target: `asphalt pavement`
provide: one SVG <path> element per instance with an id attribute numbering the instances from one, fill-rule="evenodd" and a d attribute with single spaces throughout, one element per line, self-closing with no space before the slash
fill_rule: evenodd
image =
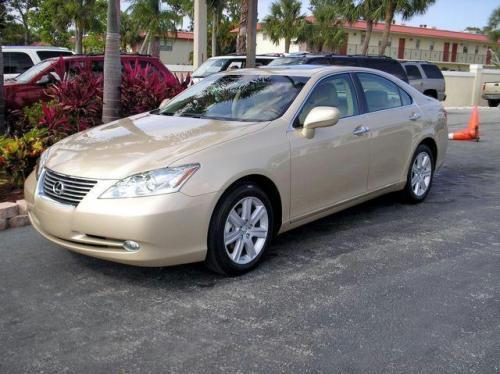
<path id="1" fill-rule="evenodd" d="M 433 188 L 425 203 L 417 205 L 404 205 L 393 195 L 388 195 L 283 234 L 275 241 L 258 269 L 241 277 L 227 278 L 213 274 L 198 264 L 167 268 L 137 268 L 103 261 L 71 253 L 45 240 L 29 226 L 0 232 L 0 373 L 359 373 L 500 373 L 500 113 L 500 108 L 481 110 L 481 142 L 450 142 L 446 163 L 435 177 Z M 455 110 L 448 115 L 451 129 L 464 126 L 471 111 Z"/>

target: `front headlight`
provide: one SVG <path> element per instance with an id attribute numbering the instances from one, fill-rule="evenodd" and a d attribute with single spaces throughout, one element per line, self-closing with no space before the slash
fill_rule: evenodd
<path id="1" fill-rule="evenodd" d="M 37 179 L 38 179 L 47 161 L 49 154 L 49 149 L 46 149 L 41 155 L 36 164 L 36 169 L 35 167 L 36 175 Z"/>
<path id="2" fill-rule="evenodd" d="M 124 198 L 156 195 L 177 192 L 182 186 L 199 168 L 200 164 L 191 164 L 181 166 L 158 169 L 130 176 L 118 182 L 103 193 L 100 198 L 104 199 L 119 198 Z"/>

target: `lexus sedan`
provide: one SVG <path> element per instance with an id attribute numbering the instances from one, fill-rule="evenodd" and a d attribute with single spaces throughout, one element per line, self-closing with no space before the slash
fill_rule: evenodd
<path id="1" fill-rule="evenodd" d="M 399 191 L 408 202 L 419 203 L 429 194 L 435 170 L 441 166 L 446 152 L 448 132 L 445 111 L 437 100 L 427 97 L 397 78 L 376 70 L 351 67 L 278 67 L 238 70 L 212 75 L 177 96 L 157 110 L 116 121 L 71 136 L 50 147 L 41 157 L 36 169 L 25 182 L 25 193 L 32 225 L 46 238 L 75 252 L 121 263 L 145 266 L 162 266 L 203 261 L 214 271 L 230 275 L 240 274 L 256 266 L 275 235 L 388 192 Z"/>

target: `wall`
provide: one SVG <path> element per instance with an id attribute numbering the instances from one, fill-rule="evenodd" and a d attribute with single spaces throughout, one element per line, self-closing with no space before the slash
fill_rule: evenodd
<path id="1" fill-rule="evenodd" d="M 168 42 L 172 42 L 172 51 L 167 51 L 165 45 L 162 45 L 160 51 L 160 60 L 165 64 L 190 64 L 190 55 L 193 50 L 193 41 L 186 39 L 176 39 L 172 40 L 168 40 Z"/>
<path id="2" fill-rule="evenodd" d="M 265 36 L 263 32 L 259 31 L 256 36 L 256 54 L 275 53 L 285 53 L 285 46 L 284 39 L 280 40 L 279 44 L 277 45 L 272 42 L 269 37 Z M 292 42 L 290 46 L 290 53 L 295 52 L 299 52 L 299 44 L 294 43 Z"/>
<path id="3" fill-rule="evenodd" d="M 452 72 L 444 71 L 443 74 L 445 78 L 447 99 L 443 102 L 445 107 L 449 107 L 470 106 L 474 105 L 483 106 L 488 106 L 487 101 L 481 98 L 481 87 L 484 82 L 500 81 L 500 70 L 492 69 L 483 69 L 483 65 L 470 65 L 470 72 Z"/>

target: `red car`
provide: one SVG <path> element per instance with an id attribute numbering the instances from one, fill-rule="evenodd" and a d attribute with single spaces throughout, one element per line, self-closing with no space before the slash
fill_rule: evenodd
<path id="1" fill-rule="evenodd" d="M 34 103 L 40 100 L 46 100 L 47 98 L 44 94 L 44 90 L 51 84 L 57 82 L 59 78 L 56 72 L 56 66 L 59 58 L 53 58 L 40 62 L 15 78 L 5 81 L 4 88 L 5 102 L 8 109 L 15 110 Z M 176 80 L 175 76 L 165 67 L 158 58 L 149 56 L 139 55 L 121 55 L 122 66 L 125 63 L 135 64 L 137 60 L 143 67 L 148 65 L 160 72 L 166 77 L 166 83 L 170 83 L 175 84 Z M 76 64 L 91 63 L 92 70 L 98 73 L 103 73 L 104 55 L 94 55 L 90 56 L 80 55 L 73 56 L 61 57 L 68 66 Z"/>

